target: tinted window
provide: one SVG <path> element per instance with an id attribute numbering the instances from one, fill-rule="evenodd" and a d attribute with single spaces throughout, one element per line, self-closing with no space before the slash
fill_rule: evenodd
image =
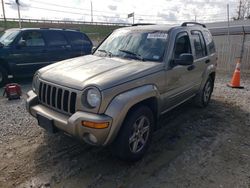
<path id="1" fill-rule="evenodd" d="M 25 32 L 22 36 L 20 40 L 24 40 L 26 43 L 26 45 L 27 47 L 34 46 L 32 47 L 37 46 L 45 46 L 45 43 L 43 37 L 41 33 L 37 31 L 28 31 L 30 32 Z"/>
<path id="2" fill-rule="evenodd" d="M 87 36 L 84 35 L 84 34 L 76 32 L 67 32 L 66 34 L 69 40 L 72 45 L 90 45 L 91 43 Z"/>
<path id="3" fill-rule="evenodd" d="M 47 32 L 46 33 L 46 39 L 49 46 L 58 46 L 67 45 L 67 41 L 64 36 L 61 32 L 51 31 Z"/>
<path id="4" fill-rule="evenodd" d="M 207 55 L 206 51 L 205 42 L 203 37 L 200 31 L 193 31 L 191 32 L 193 41 L 194 44 L 195 52 L 196 59 L 201 58 Z"/>
<path id="5" fill-rule="evenodd" d="M 206 44 L 208 47 L 210 54 L 215 52 L 215 47 L 213 39 L 211 33 L 207 31 L 204 31 L 204 37 Z"/>
<path id="6" fill-rule="evenodd" d="M 191 53 L 190 41 L 187 33 L 179 33 L 177 37 L 175 43 L 174 54 L 174 58 L 177 58 L 178 59 L 181 54 L 186 53 Z"/>

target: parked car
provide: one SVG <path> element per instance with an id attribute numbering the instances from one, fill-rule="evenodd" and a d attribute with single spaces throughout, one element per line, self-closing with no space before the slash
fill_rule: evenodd
<path id="1" fill-rule="evenodd" d="M 38 28 L 26 28 L 22 29 L 12 29 L 6 30 L 0 39 L 0 86 L 3 86 L 7 82 L 8 75 L 12 75 L 16 77 L 23 76 L 30 76 L 34 74 L 36 70 L 40 69 L 40 68 L 55 62 L 79 56 L 84 55 L 90 54 L 92 49 L 92 44 L 91 40 L 87 36 L 87 35 L 78 31 L 62 29 Z"/>
<path id="2" fill-rule="evenodd" d="M 148 147 L 160 116 L 191 98 L 200 108 L 208 105 L 213 91 L 216 69 L 216 53 L 214 43 L 210 32 L 204 25 L 196 23 L 184 23 L 180 26 L 170 27 L 163 25 L 136 26 L 117 29 L 99 45 L 93 54 L 60 62 L 41 69 L 35 74 L 33 81 L 33 89 L 27 93 L 28 97 L 26 102 L 27 108 L 31 115 L 37 118 L 40 126 L 51 132 L 63 131 L 92 145 L 111 146 L 112 150 L 120 159 L 132 161 L 139 160 L 145 153 Z"/>

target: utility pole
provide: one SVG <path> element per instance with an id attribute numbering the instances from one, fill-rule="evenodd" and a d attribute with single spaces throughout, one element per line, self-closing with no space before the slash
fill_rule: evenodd
<path id="1" fill-rule="evenodd" d="M 4 21 L 4 27 L 6 30 L 7 26 L 5 13 L 4 0 L 1 0 L 2 6 L 3 15 Z"/>
<path id="2" fill-rule="evenodd" d="M 93 24 L 93 11 L 92 0 L 91 3 L 91 21 Z"/>
<path id="3" fill-rule="evenodd" d="M 21 23 L 20 9 L 20 5 L 19 0 L 16 0 L 16 2 L 18 10 L 19 26 L 20 30 L 22 28 Z"/>
<path id="4" fill-rule="evenodd" d="M 230 25 L 229 18 L 229 4 L 227 4 L 227 15 L 228 29 L 228 43 L 229 41 L 229 29 Z"/>
<path id="5" fill-rule="evenodd" d="M 250 17 L 250 1 L 248 1 L 247 4 L 247 13 L 246 18 L 249 19 Z"/>

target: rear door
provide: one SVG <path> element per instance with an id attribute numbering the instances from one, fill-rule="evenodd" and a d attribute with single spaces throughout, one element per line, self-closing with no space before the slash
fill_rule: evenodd
<path id="1" fill-rule="evenodd" d="M 52 63 L 66 59 L 70 58 L 71 56 L 71 45 L 70 45 L 62 31 L 52 30 L 47 30 L 49 31 L 45 31 L 44 34 L 47 45 L 48 60 L 51 64 Z"/>
<path id="2" fill-rule="evenodd" d="M 44 66 L 49 62 L 47 62 L 47 58 L 46 47 L 44 37 L 41 31 L 37 30 L 31 30 L 27 31 L 23 31 L 17 40 L 16 44 L 14 45 L 13 50 L 10 56 L 10 62 L 12 65 L 10 66 L 14 68 L 13 73 L 15 75 L 26 75 L 24 76 L 32 75 L 35 71 Z M 20 45 L 21 42 L 24 45 Z"/>
<path id="3" fill-rule="evenodd" d="M 193 51 L 194 58 L 194 62 L 195 68 L 193 72 L 192 79 L 195 85 L 195 87 L 196 91 L 199 87 L 201 83 L 203 74 L 206 69 L 206 68 L 211 62 L 210 58 L 208 56 L 208 50 L 207 50 L 205 42 L 204 37 L 201 31 L 197 30 L 192 30 L 191 33 L 191 44 L 193 45 L 194 53 Z"/>
<path id="4" fill-rule="evenodd" d="M 75 57 L 85 55 L 90 54 L 92 50 L 92 43 L 88 37 L 83 33 L 71 31 L 65 31 L 65 35 L 66 35 L 68 39 L 70 44 L 71 44 L 71 57 Z"/>
<path id="5" fill-rule="evenodd" d="M 168 69 L 166 72 L 166 91 L 165 102 L 163 102 L 167 105 L 165 106 L 165 110 L 171 108 L 187 99 L 193 95 L 193 90 L 194 84 L 192 79 L 191 78 L 193 74 L 195 67 L 191 65 L 187 66 L 180 65 L 176 65 L 174 64 L 174 60 L 179 58 L 180 55 L 184 53 L 192 54 L 192 51 L 190 42 L 190 38 L 188 32 L 184 31 L 186 32 L 181 32 L 176 35 L 172 55 L 171 61 Z"/>

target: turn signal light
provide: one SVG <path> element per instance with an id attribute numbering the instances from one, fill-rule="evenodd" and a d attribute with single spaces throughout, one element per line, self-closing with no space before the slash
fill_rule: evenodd
<path id="1" fill-rule="evenodd" d="M 86 121 L 82 121 L 82 126 L 89 127 L 89 128 L 102 129 L 107 128 L 109 126 L 109 122 L 94 122 Z"/>

